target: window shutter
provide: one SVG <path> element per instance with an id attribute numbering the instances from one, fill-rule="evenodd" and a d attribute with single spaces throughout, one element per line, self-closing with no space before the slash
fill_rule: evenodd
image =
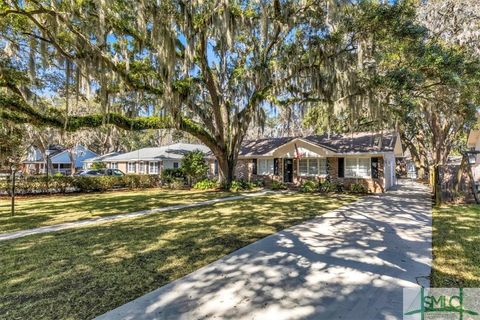
<path id="1" fill-rule="evenodd" d="M 276 158 L 274 160 L 274 175 L 277 175 L 278 177 L 279 173 L 279 160 L 280 159 Z"/>
<path id="2" fill-rule="evenodd" d="M 257 175 L 257 159 L 252 159 L 252 174 Z"/>
<path id="3" fill-rule="evenodd" d="M 379 177 L 378 170 L 379 159 L 375 157 L 376 158 L 371 158 L 371 172 L 372 178 L 377 179 Z"/>
<path id="4" fill-rule="evenodd" d="M 343 178 L 345 174 L 344 175 L 345 170 L 345 167 L 344 158 L 338 158 L 338 176 L 339 178 Z"/>
<path id="5" fill-rule="evenodd" d="M 218 175 L 218 162 L 216 159 L 214 162 L 214 175 Z"/>

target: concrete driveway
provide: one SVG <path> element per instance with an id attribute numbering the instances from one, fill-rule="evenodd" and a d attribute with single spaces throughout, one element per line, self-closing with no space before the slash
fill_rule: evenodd
<path id="1" fill-rule="evenodd" d="M 428 286 L 431 261 L 431 207 L 427 187 L 405 180 L 394 190 L 382 195 L 369 196 L 349 206 L 328 213 L 316 219 L 272 235 L 237 251 L 199 270 L 103 315 L 97 319 L 315 319 L 350 319 L 355 320 L 402 319 L 402 288 L 421 285 Z"/>

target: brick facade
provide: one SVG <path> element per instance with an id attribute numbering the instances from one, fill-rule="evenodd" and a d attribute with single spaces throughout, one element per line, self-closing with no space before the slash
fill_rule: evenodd
<path id="1" fill-rule="evenodd" d="M 378 178 L 342 178 L 338 177 L 338 157 L 332 157 L 327 159 L 327 164 L 330 181 L 340 185 L 343 185 L 345 189 L 349 189 L 351 185 L 355 183 L 363 185 L 368 188 L 369 192 L 377 193 L 384 192 L 384 161 L 383 157 L 378 157 Z"/>
<path id="2" fill-rule="evenodd" d="M 384 161 L 383 157 L 378 157 L 378 178 L 338 178 L 338 157 L 329 157 L 327 160 L 328 177 L 322 176 L 300 177 L 298 174 L 298 160 L 294 158 L 293 165 L 293 185 L 299 185 L 305 180 L 322 181 L 328 179 L 332 182 L 343 186 L 347 191 L 353 183 L 355 183 L 364 185 L 370 192 L 377 193 L 384 192 Z M 279 175 L 253 175 L 253 159 L 239 159 L 235 169 L 235 175 L 236 179 L 242 179 L 250 181 L 263 181 L 267 188 L 273 180 L 279 181 L 283 181 L 283 171 L 284 164 L 283 159 L 279 159 Z"/>

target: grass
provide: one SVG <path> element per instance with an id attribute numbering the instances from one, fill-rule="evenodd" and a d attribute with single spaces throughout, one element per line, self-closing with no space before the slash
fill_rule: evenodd
<path id="1" fill-rule="evenodd" d="M 480 206 L 476 205 L 451 205 L 433 210 L 433 250 L 432 287 L 480 287 Z"/>
<path id="2" fill-rule="evenodd" d="M 233 251 L 268 235 L 339 207 L 357 198 L 349 195 L 334 196 L 303 194 L 274 194 L 179 211 L 171 211 L 134 219 L 48 234 L 31 236 L 15 240 L 0 242 L 0 263 L 2 270 L 0 277 L 0 314 L 9 319 L 87 319 L 102 314 L 212 262 Z"/>
<path id="3" fill-rule="evenodd" d="M 10 232 L 43 226 L 113 215 L 160 207 L 203 201 L 232 194 L 227 192 L 178 190 L 160 189 L 159 188 L 131 191 L 118 191 L 101 193 L 41 196 L 18 198 L 16 202 L 16 216 L 10 217 L 10 203 L 8 198 L 0 199 L 0 233 Z"/>

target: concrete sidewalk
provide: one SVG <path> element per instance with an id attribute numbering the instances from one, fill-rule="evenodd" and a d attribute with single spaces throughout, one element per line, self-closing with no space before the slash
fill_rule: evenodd
<path id="1" fill-rule="evenodd" d="M 428 189 L 422 185 L 407 181 L 402 183 L 397 189 L 382 195 L 369 196 L 355 203 L 324 215 L 316 219 L 270 236 L 237 251 L 211 264 L 97 318 L 101 320 L 126 319 L 347 319 L 355 320 L 402 319 L 402 288 L 428 284 L 431 261 L 431 207 Z"/>
<path id="2" fill-rule="evenodd" d="M 18 231 L 9 233 L 0 233 L 0 241 L 8 240 L 25 237 L 31 235 L 47 233 L 91 225 L 125 219 L 154 214 L 168 211 L 185 209 L 209 205 L 221 202 L 239 200 L 244 198 L 264 195 L 270 192 L 268 191 L 260 191 L 262 192 L 246 193 L 235 196 L 213 199 L 189 204 L 169 206 L 165 207 L 139 211 L 124 214 L 120 214 L 98 218 L 88 219 L 53 225 Z"/>

